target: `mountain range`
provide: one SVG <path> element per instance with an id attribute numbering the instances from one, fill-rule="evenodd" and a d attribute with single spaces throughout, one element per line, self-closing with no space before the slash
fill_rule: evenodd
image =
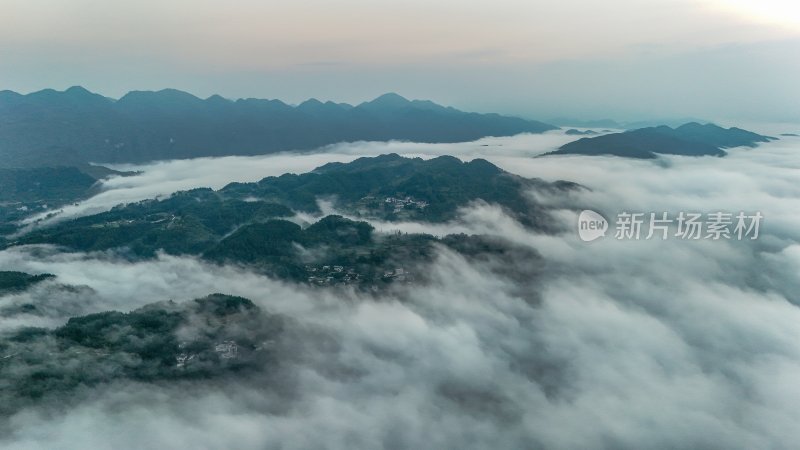
<path id="1" fill-rule="evenodd" d="M 25 167 L 71 165 L 83 165 L 87 163 L 136 163 L 157 160 L 217 156 L 266 154 L 280 151 L 307 150 L 342 142 L 403 140 L 434 143 L 471 141 L 486 136 L 507 136 L 525 132 L 538 133 L 558 128 L 541 122 L 492 114 L 469 113 L 423 100 L 408 100 L 392 92 L 356 106 L 312 99 L 294 107 L 278 100 L 248 99 L 229 100 L 217 95 L 202 99 L 178 90 L 134 91 L 117 100 L 93 93 L 81 87 L 72 87 L 63 92 L 50 89 L 23 95 L 10 91 L 0 91 L 0 167 Z"/>

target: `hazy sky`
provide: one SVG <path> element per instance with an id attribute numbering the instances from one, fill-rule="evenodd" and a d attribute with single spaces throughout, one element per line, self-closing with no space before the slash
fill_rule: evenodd
<path id="1" fill-rule="evenodd" d="M 570 0 L 548 1 L 524 0 L 425 0 L 259 1 L 181 0 L 0 0 L 0 88 L 28 92 L 48 87 L 63 88 L 76 84 L 115 98 L 132 89 L 179 88 L 203 97 L 216 93 L 229 97 L 266 97 L 298 102 L 310 97 L 355 103 L 392 90 L 408 97 L 431 99 L 471 110 L 493 111 L 544 118 L 562 115 L 627 119 L 686 116 L 751 121 L 800 121 L 800 3 L 790 0 Z"/>

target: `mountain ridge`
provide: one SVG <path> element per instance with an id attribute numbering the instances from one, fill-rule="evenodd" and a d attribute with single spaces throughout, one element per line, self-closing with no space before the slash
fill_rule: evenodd
<path id="1" fill-rule="evenodd" d="M 28 167 L 149 162 L 158 160 L 216 156 L 256 155 L 287 151 L 306 151 L 341 142 L 394 140 L 436 143 L 465 142 L 488 136 L 507 136 L 523 133 L 540 133 L 558 128 L 541 122 L 496 114 L 482 114 L 466 112 L 425 100 L 409 100 L 395 93 L 388 93 L 355 106 L 312 99 L 295 106 L 276 100 L 246 98 L 233 100 L 214 95 L 204 99 L 178 89 L 164 89 L 157 91 L 131 91 L 117 100 L 93 93 L 78 85 L 63 91 L 47 89 L 23 95 L 8 91 L 0 91 L 0 167 Z"/>
<path id="2" fill-rule="evenodd" d="M 768 142 L 775 139 L 735 127 L 725 128 L 712 124 L 702 124 L 695 122 L 689 122 L 675 128 L 663 125 L 592 137 L 585 137 L 561 146 L 558 150 L 547 153 L 541 156 L 571 154 L 592 156 L 607 155 L 641 159 L 652 159 L 664 154 L 690 156 L 724 156 L 728 153 L 723 149 L 743 146 L 754 147 L 761 143 Z"/>

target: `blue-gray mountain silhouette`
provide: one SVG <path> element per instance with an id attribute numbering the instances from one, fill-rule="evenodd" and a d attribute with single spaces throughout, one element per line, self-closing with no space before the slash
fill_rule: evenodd
<path id="1" fill-rule="evenodd" d="M 63 91 L 45 90 L 26 95 L 8 91 L 0 91 L 0 167 L 79 165 L 89 162 L 104 163 L 141 162 L 154 160 L 233 155 L 254 155 L 281 151 L 306 150 L 340 142 L 402 140 L 422 142 L 464 142 L 487 136 L 506 136 L 526 132 L 538 133 L 556 128 L 544 123 L 499 115 L 469 113 L 438 105 L 429 101 L 408 100 L 396 94 L 386 94 L 357 106 L 309 100 L 295 107 L 276 100 L 251 99 L 227 100 L 217 95 L 204 99 L 173 89 L 152 92 L 134 91 L 117 100 L 107 98 L 77 86 Z"/>
<path id="2" fill-rule="evenodd" d="M 701 124 L 693 122 L 674 128 L 664 126 L 652 127 L 582 139 L 563 145 L 558 150 L 547 154 L 610 155 L 642 159 L 655 158 L 660 154 L 695 156 L 723 156 L 727 153 L 722 149 L 743 146 L 753 147 L 759 143 L 767 142 L 774 139 L 735 127 L 726 129 L 713 124 Z"/>

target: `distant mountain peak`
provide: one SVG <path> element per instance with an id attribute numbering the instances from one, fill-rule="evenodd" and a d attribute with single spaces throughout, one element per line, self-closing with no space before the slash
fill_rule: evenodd
<path id="1" fill-rule="evenodd" d="M 315 98 L 311 98 L 301 103 L 299 106 L 305 106 L 303 105 L 310 106 L 316 106 L 323 105 L 323 103 L 319 100 Z"/>
<path id="2" fill-rule="evenodd" d="M 6 100 L 4 101 L 16 100 L 20 99 L 24 97 L 23 95 L 13 91 L 9 90 L 0 90 L 0 101 Z"/>
<path id="3" fill-rule="evenodd" d="M 371 101 L 366 103 L 373 106 L 392 107 L 399 107 L 409 105 L 407 104 L 412 103 L 407 99 L 403 97 L 398 94 L 391 92 L 392 93 L 387 93 L 380 96 Z"/>
<path id="4" fill-rule="evenodd" d="M 335 114 L 340 113 L 345 110 L 345 107 L 336 103 L 329 101 L 323 103 L 314 97 L 303 102 L 297 106 L 297 110 L 311 114 L 318 115 Z"/>
<path id="5" fill-rule="evenodd" d="M 381 95 L 372 101 L 375 102 L 385 102 L 389 101 L 396 102 L 408 102 L 409 100 L 399 94 L 391 92 Z"/>
<path id="6" fill-rule="evenodd" d="M 217 94 L 216 94 L 209 96 L 206 100 L 207 102 L 221 104 L 227 104 L 232 103 L 230 100 L 223 97 Z"/>
<path id="7" fill-rule="evenodd" d="M 121 98 L 117 103 L 121 105 L 146 105 L 159 108 L 168 107 L 174 107 L 178 105 L 189 107 L 196 105 L 201 105 L 204 101 L 198 97 L 186 92 L 175 89 L 168 88 L 157 91 L 132 91 Z"/>
<path id="8" fill-rule="evenodd" d="M 724 129 L 713 123 L 702 123 L 694 121 L 691 121 L 674 128 L 677 130 L 701 129 Z"/>
<path id="9" fill-rule="evenodd" d="M 72 86 L 67 89 L 64 91 L 66 94 L 75 95 L 96 95 L 98 94 L 94 94 L 83 87 L 81 86 L 75 85 L 77 86 Z"/>
<path id="10" fill-rule="evenodd" d="M 104 107 L 112 102 L 111 100 L 99 94 L 93 93 L 80 86 L 73 86 L 63 91 L 59 91 L 54 89 L 45 89 L 22 96 L 16 95 L 12 95 L 8 97 L 23 102 L 29 99 L 40 105 L 46 105 L 60 102 L 71 107 L 80 108 Z"/>
<path id="11" fill-rule="evenodd" d="M 131 91 L 121 98 L 121 99 L 136 97 L 149 97 L 172 98 L 180 98 L 184 99 L 201 100 L 192 94 L 177 89 L 167 88 L 156 91 L 146 90 L 136 91 Z"/>

